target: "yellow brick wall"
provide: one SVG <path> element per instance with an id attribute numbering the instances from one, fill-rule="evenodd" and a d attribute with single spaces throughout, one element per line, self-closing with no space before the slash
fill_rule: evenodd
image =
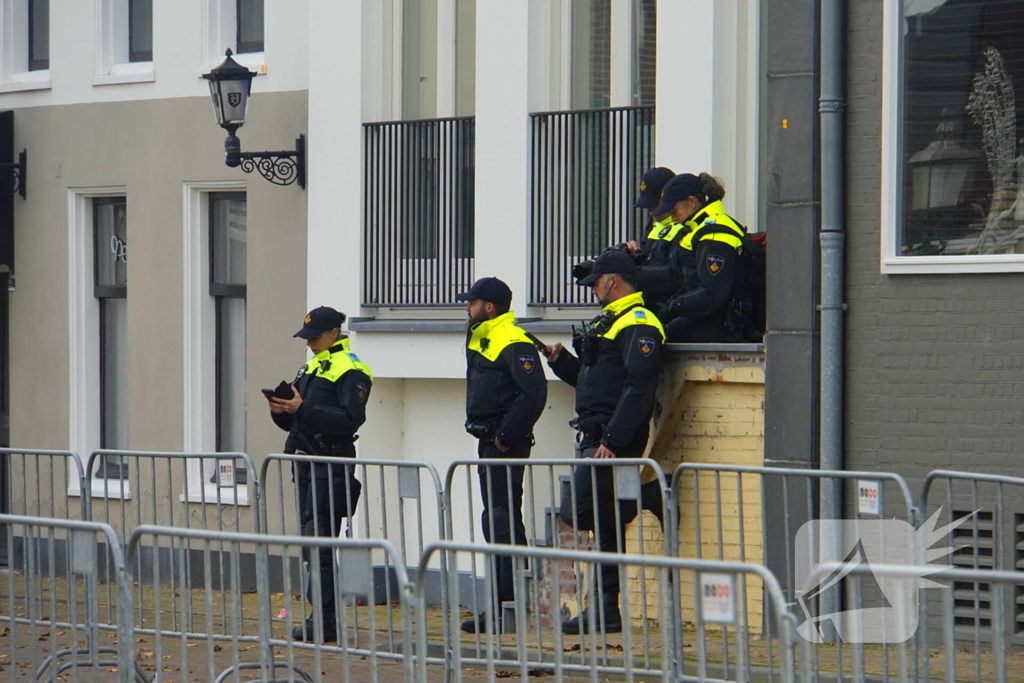
<path id="1" fill-rule="evenodd" d="M 753 358 L 748 367 L 721 367 L 705 358 L 703 363 L 691 361 L 674 370 L 677 381 L 683 380 L 676 405 L 677 413 L 661 428 L 665 432 L 651 456 L 661 464 L 668 478 L 680 463 L 706 463 L 757 466 L 763 465 L 764 409 L 764 382 L 763 359 Z M 677 486 L 680 514 L 679 557 L 763 563 L 761 478 L 753 475 L 701 473 L 686 472 Z M 646 576 L 646 591 L 636 570 L 630 570 L 628 581 L 632 618 L 638 622 L 642 617 L 642 604 L 646 602 L 648 620 L 657 617 L 660 591 L 655 577 Z M 756 577 L 748 577 L 746 601 L 747 620 L 753 630 L 761 629 L 762 585 Z M 646 511 L 643 524 L 644 552 L 661 553 L 665 539 L 653 514 Z M 680 581 L 684 621 L 695 622 L 694 576 L 686 571 Z M 627 530 L 627 552 L 639 552 L 639 526 L 635 521 Z"/>

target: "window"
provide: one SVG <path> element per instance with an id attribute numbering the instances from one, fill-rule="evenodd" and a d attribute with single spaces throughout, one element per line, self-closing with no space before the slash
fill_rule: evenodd
<path id="1" fill-rule="evenodd" d="M 28 0 L 28 71 L 43 71 L 49 69 L 49 39 L 50 35 L 49 20 L 49 0 Z"/>
<path id="2" fill-rule="evenodd" d="M 264 0 L 235 0 L 236 6 L 236 44 L 238 53 L 252 53 L 264 51 Z"/>
<path id="3" fill-rule="evenodd" d="M 1024 146 L 1020 141 L 1024 93 L 1024 6 L 1018 0 L 904 0 L 893 4 L 887 19 L 887 50 L 898 50 L 886 74 L 888 101 L 884 149 L 889 183 L 883 177 L 883 271 L 900 273 L 901 267 L 935 266 L 932 272 L 995 269 L 1024 270 L 1024 173 Z"/>
<path id="4" fill-rule="evenodd" d="M 124 197 L 98 197 L 93 200 L 94 248 L 94 295 L 99 300 L 100 434 L 100 449 L 128 449 L 127 400 L 127 262 L 126 201 Z M 107 457 L 96 473 L 98 477 L 122 479 L 127 478 L 127 467 L 119 458 Z"/>
<path id="5" fill-rule="evenodd" d="M 438 0 L 402 0 L 402 42 L 401 46 L 402 62 L 402 119 L 407 120 L 436 118 L 438 109 L 437 94 L 438 82 Z"/>
<path id="6" fill-rule="evenodd" d="M 216 450 L 220 452 L 245 452 L 247 419 L 246 402 L 246 327 L 247 209 L 245 193 L 211 193 L 209 198 L 210 216 L 210 294 L 215 300 L 216 332 Z M 237 467 L 235 473 L 237 485 L 246 483 L 244 469 Z M 218 482 L 216 472 L 210 482 Z"/>
<path id="7" fill-rule="evenodd" d="M 128 62 L 151 62 L 153 58 L 153 11 L 152 0 L 129 0 L 128 5 L 129 16 L 128 21 L 129 32 L 128 41 Z"/>
<path id="8" fill-rule="evenodd" d="M 571 55 L 570 104 L 571 109 L 582 109 L 605 108 L 611 106 L 611 0 L 573 0 L 571 8 L 570 51 Z"/>
<path id="9" fill-rule="evenodd" d="M 633 0 L 633 67 L 632 82 L 633 86 L 632 105 L 654 105 L 656 92 L 657 23 L 657 0 Z"/>

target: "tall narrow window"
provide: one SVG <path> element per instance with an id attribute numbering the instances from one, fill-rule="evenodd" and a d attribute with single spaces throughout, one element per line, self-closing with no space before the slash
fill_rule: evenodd
<path id="1" fill-rule="evenodd" d="M 436 118 L 437 112 L 438 67 L 437 63 L 438 41 L 438 13 L 437 0 L 402 0 L 402 117 L 407 120 Z"/>
<path id="2" fill-rule="evenodd" d="M 28 0 L 28 50 L 29 60 L 28 71 L 48 70 L 50 66 L 50 59 L 49 0 Z"/>
<path id="3" fill-rule="evenodd" d="M 475 67 L 476 35 L 476 8 L 477 0 L 456 0 L 456 112 L 457 116 L 471 116 L 475 114 L 475 91 L 476 71 Z"/>
<path id="4" fill-rule="evenodd" d="M 243 53 L 264 52 L 264 0 L 236 0 L 236 20 L 237 26 L 236 35 L 237 53 Z"/>
<path id="5" fill-rule="evenodd" d="M 153 27 L 152 0 L 129 0 L 129 62 L 151 62 L 153 58 Z"/>
<path id="6" fill-rule="evenodd" d="M 216 449 L 221 452 L 244 452 L 246 448 L 246 322 L 247 214 L 246 194 L 242 193 L 215 193 L 210 195 L 211 270 L 210 293 L 216 300 Z M 240 468 L 236 470 L 236 483 L 245 483 L 244 473 Z"/>
<path id="7" fill-rule="evenodd" d="M 572 0 L 571 15 L 571 44 L 570 105 L 572 109 L 609 108 L 611 101 L 611 0 Z"/>
<path id="8" fill-rule="evenodd" d="M 94 231 L 95 295 L 99 300 L 100 322 L 100 448 L 122 450 L 128 448 L 127 393 L 127 263 L 126 199 L 122 197 L 93 199 Z M 110 478 L 127 478 L 127 466 L 118 458 L 109 457 L 104 459 L 96 476 Z"/>
<path id="9" fill-rule="evenodd" d="M 657 0 L 634 0 L 633 11 L 633 26 L 634 30 L 633 49 L 633 105 L 655 105 L 656 83 L 657 30 Z"/>

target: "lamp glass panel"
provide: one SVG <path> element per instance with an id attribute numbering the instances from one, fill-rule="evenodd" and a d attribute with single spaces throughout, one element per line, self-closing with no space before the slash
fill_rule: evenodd
<path id="1" fill-rule="evenodd" d="M 248 78 L 243 80 L 223 80 L 219 82 L 220 98 L 223 119 L 220 124 L 235 124 L 240 125 L 244 123 L 246 118 L 251 82 Z"/>

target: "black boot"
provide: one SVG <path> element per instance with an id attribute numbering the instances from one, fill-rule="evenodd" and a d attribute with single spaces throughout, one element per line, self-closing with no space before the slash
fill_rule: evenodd
<path id="1" fill-rule="evenodd" d="M 314 642 L 315 633 L 314 628 L 315 616 L 310 616 L 303 625 L 295 627 L 292 632 L 292 638 L 297 641 Z M 337 642 L 336 626 L 333 621 L 325 621 L 322 628 L 323 642 Z"/>
<path id="2" fill-rule="evenodd" d="M 467 633 L 485 633 L 489 631 L 495 634 L 502 634 L 500 611 L 495 610 L 492 614 L 492 629 L 487 629 L 488 621 L 486 612 L 482 612 L 462 622 L 461 627 L 462 632 Z"/>
<path id="3" fill-rule="evenodd" d="M 654 480 L 645 484 L 641 488 L 641 501 L 642 509 L 651 511 L 656 516 L 663 531 L 665 531 L 665 524 L 664 515 L 665 511 L 663 495 L 658 481 Z M 678 504 L 675 509 L 675 517 L 676 527 L 678 530 L 679 516 Z"/>
<path id="4" fill-rule="evenodd" d="M 619 594 L 605 592 L 602 607 L 595 616 L 596 628 L 598 632 L 611 633 L 618 633 L 622 631 L 622 621 L 619 606 Z M 562 623 L 561 627 L 563 633 L 573 635 L 581 633 L 587 633 L 590 626 L 590 609 L 585 610 L 577 617 Z"/>

